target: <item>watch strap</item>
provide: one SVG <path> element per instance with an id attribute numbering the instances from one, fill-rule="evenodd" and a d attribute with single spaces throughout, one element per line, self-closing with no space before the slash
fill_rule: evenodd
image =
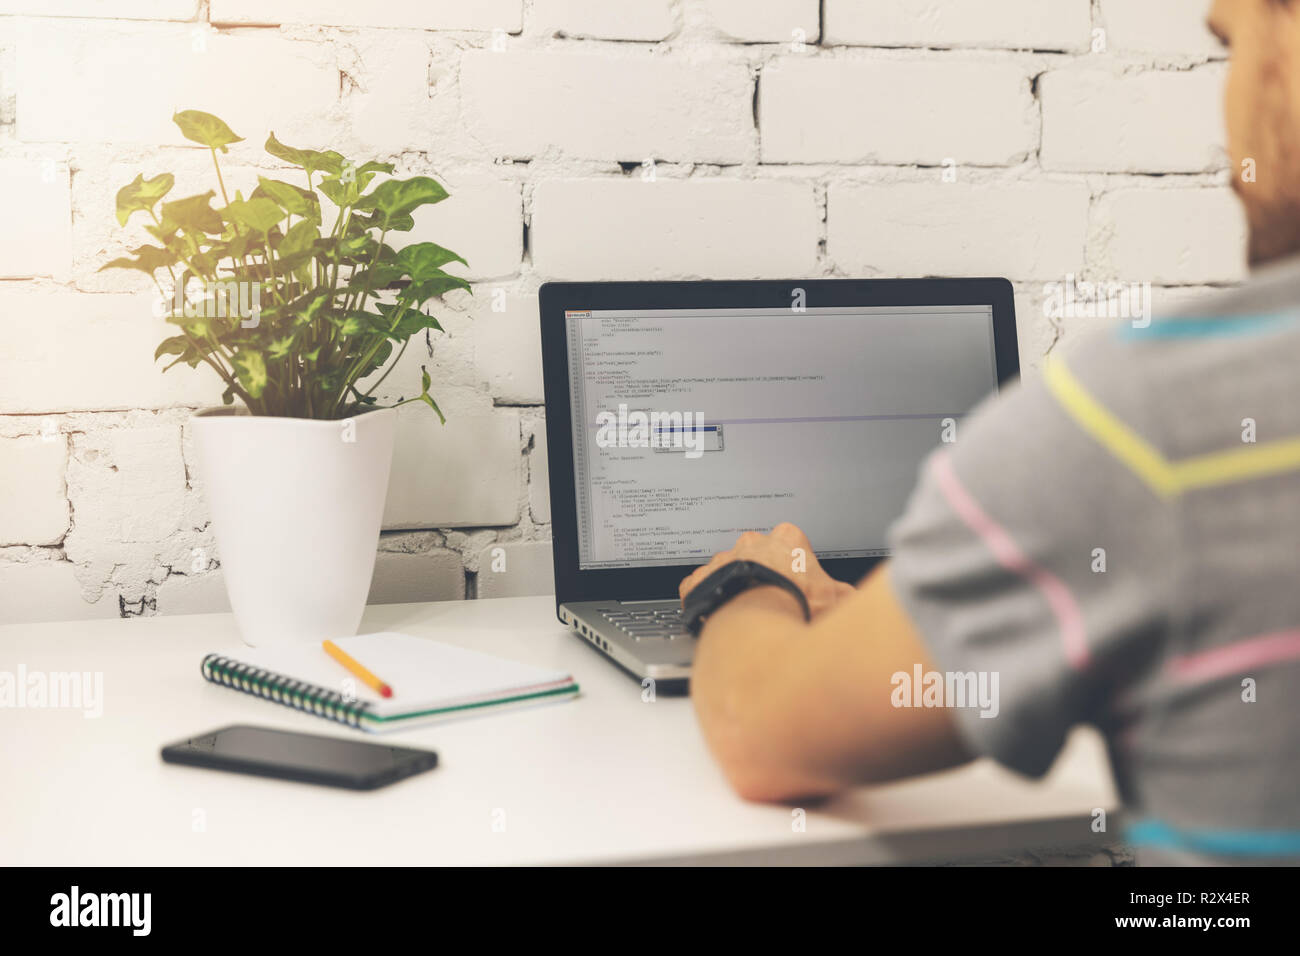
<path id="1" fill-rule="evenodd" d="M 811 620 L 810 607 L 801 589 L 789 578 L 765 565 L 747 559 L 730 562 L 709 575 L 694 588 L 683 601 L 683 617 L 687 630 L 692 634 L 698 636 L 706 618 L 739 594 L 756 587 L 773 585 L 781 588 L 794 596 L 803 611 L 805 620 Z"/>

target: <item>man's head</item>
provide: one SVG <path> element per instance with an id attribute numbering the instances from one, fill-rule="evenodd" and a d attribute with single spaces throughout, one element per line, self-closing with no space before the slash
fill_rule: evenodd
<path id="1" fill-rule="evenodd" d="M 1231 61 L 1226 100 L 1228 147 L 1232 163 L 1234 186 L 1245 207 L 1250 229 L 1250 259 L 1255 264 L 1300 252 L 1300 0 L 1215 0 L 1210 19 L 1210 29 L 1231 48 Z"/>

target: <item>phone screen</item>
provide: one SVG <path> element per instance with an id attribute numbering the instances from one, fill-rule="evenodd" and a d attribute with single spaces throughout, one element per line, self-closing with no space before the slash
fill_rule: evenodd
<path id="1" fill-rule="evenodd" d="M 347 785 L 378 785 L 436 765 L 436 754 L 431 751 L 244 725 L 236 725 L 194 737 L 165 748 L 163 754 L 165 760 L 289 778 Z"/>

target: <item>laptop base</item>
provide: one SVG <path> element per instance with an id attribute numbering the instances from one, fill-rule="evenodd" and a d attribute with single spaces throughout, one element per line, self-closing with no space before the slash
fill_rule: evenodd
<path id="1" fill-rule="evenodd" d="M 688 693 L 691 662 L 694 655 L 696 640 L 677 624 L 680 601 L 672 599 L 656 601 L 593 601 L 562 604 L 558 610 L 560 619 L 577 635 L 648 689 L 653 686 L 655 694 L 678 696 Z"/>

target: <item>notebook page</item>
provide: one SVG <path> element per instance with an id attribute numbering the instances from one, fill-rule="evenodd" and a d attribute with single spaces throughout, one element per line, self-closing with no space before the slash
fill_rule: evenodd
<path id="1" fill-rule="evenodd" d="M 318 643 L 238 649 L 227 653 L 228 658 L 341 693 L 348 689 L 359 702 L 371 702 L 374 715 L 386 717 L 488 698 L 513 696 L 511 693 L 569 682 L 572 676 L 563 671 L 542 668 L 394 631 L 336 639 L 335 644 L 393 688 L 394 697 L 383 699 L 325 652 Z"/>

